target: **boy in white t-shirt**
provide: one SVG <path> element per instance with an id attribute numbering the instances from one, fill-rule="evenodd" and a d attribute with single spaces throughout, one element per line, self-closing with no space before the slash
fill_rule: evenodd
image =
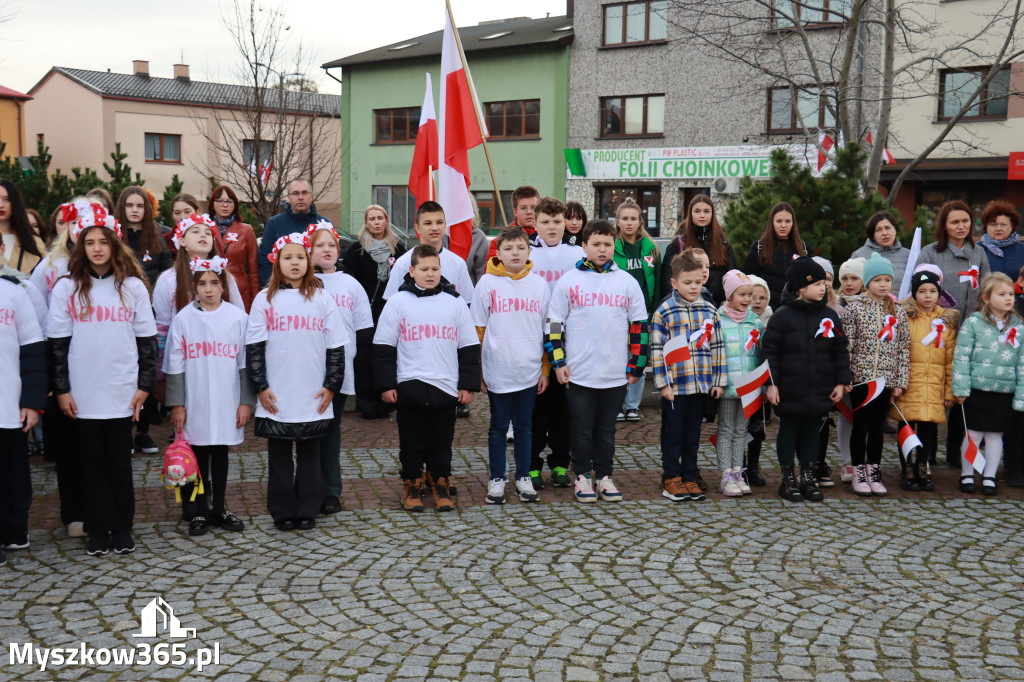
<path id="1" fill-rule="evenodd" d="M 456 405 L 468 405 L 473 399 L 473 392 L 480 390 L 480 351 L 478 338 L 468 309 L 459 295 L 443 276 L 441 262 L 434 247 L 422 243 L 411 251 L 410 263 L 404 283 L 388 301 L 379 319 L 373 342 L 374 383 L 385 403 L 395 404 L 400 443 L 401 476 L 404 483 L 402 506 L 409 511 L 423 511 L 424 464 L 430 477 L 435 508 L 440 512 L 454 509 L 449 489 Z"/>
<path id="2" fill-rule="evenodd" d="M 606 220 L 591 220 L 582 231 L 583 247 L 587 258 L 561 277 L 549 304 L 546 350 L 559 382 L 565 384 L 570 413 L 570 431 L 572 466 L 576 477 L 574 495 L 579 502 L 593 503 L 599 496 L 602 500 L 616 502 L 623 498 L 611 479 L 614 452 L 615 417 L 625 395 L 627 385 L 638 381 L 647 363 L 648 321 L 643 294 L 635 278 L 618 268 L 612 260 L 616 235 L 615 228 Z M 595 487 L 591 479 L 591 471 L 597 479 Z"/>
<path id="3" fill-rule="evenodd" d="M 488 441 L 489 447 L 490 477 L 486 499 L 487 504 L 501 504 L 505 502 L 506 434 L 510 421 L 514 428 L 515 485 L 520 502 L 536 502 L 539 498 L 529 476 L 531 452 L 531 422 L 536 396 L 547 389 L 549 369 L 543 361 L 543 338 L 544 324 L 550 293 L 544 280 L 532 272 L 528 234 L 519 227 L 508 227 L 497 238 L 497 255 L 488 261 L 486 272 L 477 283 L 471 308 L 471 314 L 482 344 L 483 389 L 489 392 L 491 417 Z"/>
<path id="4" fill-rule="evenodd" d="M 415 224 L 420 243 L 434 248 L 440 261 L 441 274 L 454 288 L 458 295 L 462 297 L 464 303 L 468 306 L 473 298 L 473 284 L 464 260 L 443 246 L 446 230 L 446 222 L 443 208 L 436 201 L 425 201 L 418 208 L 415 215 Z M 383 298 L 387 300 L 399 291 L 411 266 L 412 250 L 408 250 L 397 259 L 392 267 Z"/>
<path id="5" fill-rule="evenodd" d="M 533 415 L 530 477 L 535 489 L 539 490 L 543 488 L 542 472 L 544 461 L 542 454 L 546 446 L 551 448 L 547 460 L 553 486 L 557 488 L 567 488 L 572 484 L 567 472 L 570 462 L 569 414 L 564 385 L 551 380 L 547 390 L 536 397 Z M 583 247 L 563 243 L 566 207 L 560 200 L 550 197 L 542 197 L 536 207 L 536 234 L 531 243 L 533 247 L 529 257 L 533 265 L 532 272 L 547 282 L 549 290 L 553 292 L 562 274 L 576 269 L 576 264 L 585 258 Z"/>

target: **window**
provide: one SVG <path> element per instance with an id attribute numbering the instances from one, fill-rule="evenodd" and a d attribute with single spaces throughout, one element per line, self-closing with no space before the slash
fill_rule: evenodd
<path id="1" fill-rule="evenodd" d="M 852 10 L 853 0 L 774 0 L 773 24 L 777 28 L 786 28 L 794 25 L 794 19 L 799 19 L 803 25 L 809 25 L 835 23 L 842 23 L 846 21 Z"/>
<path id="2" fill-rule="evenodd" d="M 420 113 L 420 107 L 408 107 L 406 108 L 382 109 L 374 110 L 375 130 L 375 144 L 395 144 L 414 143 L 418 132 Z"/>
<path id="3" fill-rule="evenodd" d="M 953 69 L 940 71 L 939 115 L 940 119 L 947 119 L 955 116 L 974 93 L 991 67 L 978 67 L 969 69 Z M 1002 68 L 992 79 L 967 110 L 963 118 L 974 118 L 1005 119 L 1007 115 L 1008 97 L 1010 81 L 1010 68 Z"/>
<path id="4" fill-rule="evenodd" d="M 145 158 L 147 162 L 180 163 L 180 142 L 181 136 L 177 135 L 150 133 L 145 133 Z"/>
<path id="5" fill-rule="evenodd" d="M 416 199 L 405 184 L 401 186 L 372 186 L 373 203 L 382 206 L 387 210 L 392 225 L 401 236 L 406 237 L 415 234 L 414 224 L 417 205 Z"/>
<path id="6" fill-rule="evenodd" d="M 669 0 L 645 0 L 645 1 L 603 5 L 603 46 L 616 46 L 663 41 L 667 40 L 668 11 L 670 4 Z"/>
<path id="7" fill-rule="evenodd" d="M 473 193 L 477 205 L 480 218 L 480 225 L 483 230 L 488 231 L 500 230 L 507 226 L 501 222 L 501 213 L 497 207 L 493 191 L 478 191 Z M 511 198 L 513 190 L 502 190 L 501 195 L 507 221 L 511 222 L 514 218 L 512 212 Z"/>
<path id="8" fill-rule="evenodd" d="M 810 130 L 834 127 L 836 118 L 826 105 L 826 97 L 835 96 L 831 90 L 822 94 L 804 91 L 797 91 L 797 104 L 793 106 L 792 91 L 788 86 L 770 89 L 768 95 L 768 132 L 802 132 L 801 121 Z"/>
<path id="9" fill-rule="evenodd" d="M 642 95 L 644 96 L 611 97 L 601 98 L 601 137 L 659 136 L 664 134 L 664 95 Z"/>
<path id="10" fill-rule="evenodd" d="M 252 140 L 242 140 L 242 149 L 244 162 L 247 167 L 252 166 L 255 160 L 257 166 L 266 167 L 272 165 L 274 153 L 274 142 L 261 140 L 259 143 L 260 154 L 258 159 L 255 158 L 256 141 Z"/>
<path id="11" fill-rule="evenodd" d="M 597 192 L 598 204 L 596 208 L 597 217 L 614 222 L 615 214 L 620 204 L 628 198 L 632 199 L 639 204 L 644 215 L 644 227 L 652 237 L 660 236 L 660 218 L 661 188 L 657 185 L 652 186 L 611 186 L 599 187 Z"/>
<path id="12" fill-rule="evenodd" d="M 485 109 L 487 117 L 487 126 L 491 140 L 526 138 L 539 138 L 540 120 L 540 100 L 536 99 L 485 103 Z"/>

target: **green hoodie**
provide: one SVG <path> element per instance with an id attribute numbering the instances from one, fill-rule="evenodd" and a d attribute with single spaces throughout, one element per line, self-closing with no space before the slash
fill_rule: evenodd
<path id="1" fill-rule="evenodd" d="M 661 260 L 657 247 L 649 237 L 645 237 L 632 244 L 618 237 L 615 244 L 614 261 L 619 268 L 627 272 L 635 278 L 643 291 L 646 306 L 649 316 L 653 311 L 654 307 L 659 303 L 657 290 L 661 279 Z"/>

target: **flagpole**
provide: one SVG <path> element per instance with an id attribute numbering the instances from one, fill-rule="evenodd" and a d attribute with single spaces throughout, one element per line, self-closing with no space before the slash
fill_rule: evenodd
<path id="1" fill-rule="evenodd" d="M 493 184 L 495 196 L 504 226 L 508 226 L 508 223 L 489 150 L 485 128 L 481 115 L 480 107 L 470 73 L 457 27 L 450 4 L 450 0 L 445 0 L 447 13 L 452 26 L 457 47 L 463 68 L 470 86 L 470 94 L 473 101 L 474 110 L 481 136 L 483 149 Z M 439 150 L 442 162 L 443 160 L 443 150 Z"/>
<path id="2" fill-rule="evenodd" d="M 429 200 L 434 201 L 434 196 L 433 167 L 428 164 L 428 185 L 429 189 L 428 192 Z"/>

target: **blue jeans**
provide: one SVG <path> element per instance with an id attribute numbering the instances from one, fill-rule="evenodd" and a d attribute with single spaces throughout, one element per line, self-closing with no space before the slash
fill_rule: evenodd
<path id="1" fill-rule="evenodd" d="M 507 430 L 511 421 L 514 431 L 514 456 L 517 478 L 528 476 L 531 459 L 532 441 L 532 417 L 536 394 L 536 387 L 532 386 L 524 390 L 508 393 L 488 392 L 491 417 L 488 442 L 489 446 L 490 479 L 505 478 L 506 468 Z"/>
<path id="2" fill-rule="evenodd" d="M 642 374 L 636 383 L 628 385 L 625 398 L 622 407 L 623 412 L 629 409 L 639 409 L 644 391 L 646 380 L 646 374 Z"/>

